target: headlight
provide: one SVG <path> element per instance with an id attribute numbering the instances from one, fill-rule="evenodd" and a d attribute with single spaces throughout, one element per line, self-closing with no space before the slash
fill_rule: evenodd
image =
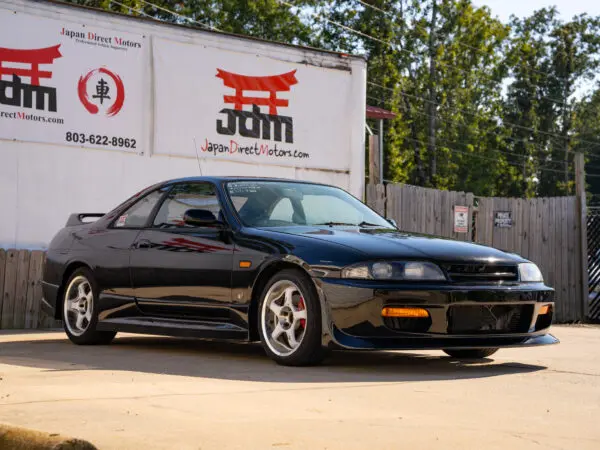
<path id="1" fill-rule="evenodd" d="M 543 282 L 543 276 L 536 264 L 530 263 L 523 263 L 519 265 L 519 269 L 520 281 L 525 282 Z"/>
<path id="2" fill-rule="evenodd" d="M 432 263 L 426 262 L 375 262 L 371 263 L 362 263 L 342 269 L 342 278 L 361 279 L 391 280 L 422 281 L 445 281 L 446 277 L 438 266 Z"/>

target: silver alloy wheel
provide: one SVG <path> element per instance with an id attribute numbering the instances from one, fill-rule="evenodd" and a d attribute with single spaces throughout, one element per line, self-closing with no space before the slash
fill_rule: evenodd
<path id="1" fill-rule="evenodd" d="M 90 282 L 85 276 L 81 275 L 74 278 L 68 286 L 65 292 L 63 311 L 63 315 L 65 323 L 70 333 L 76 336 L 81 336 L 88 328 L 92 320 L 93 302 L 93 294 Z"/>
<path id="2" fill-rule="evenodd" d="M 272 285 L 268 291 L 262 304 L 261 321 L 262 333 L 270 350 L 279 356 L 289 356 L 299 348 L 306 333 L 307 319 L 307 309 L 303 294 L 298 286 L 289 280 L 280 280 Z"/>

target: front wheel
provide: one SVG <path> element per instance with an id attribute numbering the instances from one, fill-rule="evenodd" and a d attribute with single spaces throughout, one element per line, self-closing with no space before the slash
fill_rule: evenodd
<path id="1" fill-rule="evenodd" d="M 497 352 L 499 348 L 484 348 L 482 349 L 466 349 L 462 350 L 458 349 L 454 350 L 450 349 L 444 349 L 443 351 L 450 356 L 455 358 L 462 359 L 483 359 L 488 357 Z"/>
<path id="2" fill-rule="evenodd" d="M 262 345 L 268 355 L 279 364 L 294 366 L 314 365 L 322 361 L 325 352 L 321 344 L 321 311 L 320 304 L 311 281 L 307 276 L 296 270 L 286 269 L 274 275 L 269 281 L 262 292 L 259 308 L 259 332 Z"/>
<path id="3" fill-rule="evenodd" d="M 108 331 L 97 331 L 96 327 L 98 320 L 98 311 L 97 304 L 98 292 L 92 272 L 86 268 L 80 268 L 75 271 L 69 279 L 64 290 L 63 308 L 63 322 L 65 331 L 70 340 L 75 344 L 82 345 L 109 344 L 117 333 Z"/>

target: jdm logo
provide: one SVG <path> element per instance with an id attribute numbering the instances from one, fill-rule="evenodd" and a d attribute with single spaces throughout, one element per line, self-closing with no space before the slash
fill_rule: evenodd
<path id="1" fill-rule="evenodd" d="M 123 83 L 120 77 L 111 71 L 105 68 L 99 68 L 88 72 L 85 76 L 81 76 L 78 83 L 78 93 L 80 101 L 88 112 L 92 114 L 98 114 L 102 109 L 107 116 L 111 117 L 115 116 L 119 113 L 123 106 L 125 98 L 125 91 Z"/>
<path id="2" fill-rule="evenodd" d="M 52 47 L 35 49 L 18 49 L 0 48 L 0 104 L 40 110 L 57 111 L 57 91 L 55 87 L 47 86 L 40 82 L 45 79 L 51 79 L 53 74 L 50 67 L 55 59 L 63 57 L 59 50 L 60 44 Z M 44 65 L 45 69 L 40 69 L 40 65 Z"/>
<path id="3" fill-rule="evenodd" d="M 289 92 L 292 86 L 298 83 L 295 74 L 295 70 L 287 73 L 271 76 L 246 76 L 225 71 L 218 68 L 216 78 L 221 78 L 225 86 L 235 90 L 235 95 L 224 95 L 224 104 L 232 104 L 234 108 L 224 108 L 219 112 L 227 117 L 226 123 L 221 119 L 217 119 L 217 133 L 224 135 L 234 135 L 238 132 L 242 137 L 259 138 L 280 142 L 285 139 L 285 143 L 293 143 L 293 117 L 280 115 L 278 109 L 288 107 L 289 100 L 276 97 L 279 92 Z M 244 91 L 261 92 L 266 95 L 259 97 L 244 95 Z M 261 112 L 260 106 L 268 107 L 268 113 Z M 244 105 L 251 106 L 251 111 L 242 110 Z"/>

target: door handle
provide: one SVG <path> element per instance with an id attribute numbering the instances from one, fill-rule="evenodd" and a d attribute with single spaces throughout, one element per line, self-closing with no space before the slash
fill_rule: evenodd
<path id="1" fill-rule="evenodd" d="M 150 249 L 151 247 L 151 243 L 149 240 L 145 239 L 141 239 L 135 243 L 135 248 L 140 249 Z"/>

